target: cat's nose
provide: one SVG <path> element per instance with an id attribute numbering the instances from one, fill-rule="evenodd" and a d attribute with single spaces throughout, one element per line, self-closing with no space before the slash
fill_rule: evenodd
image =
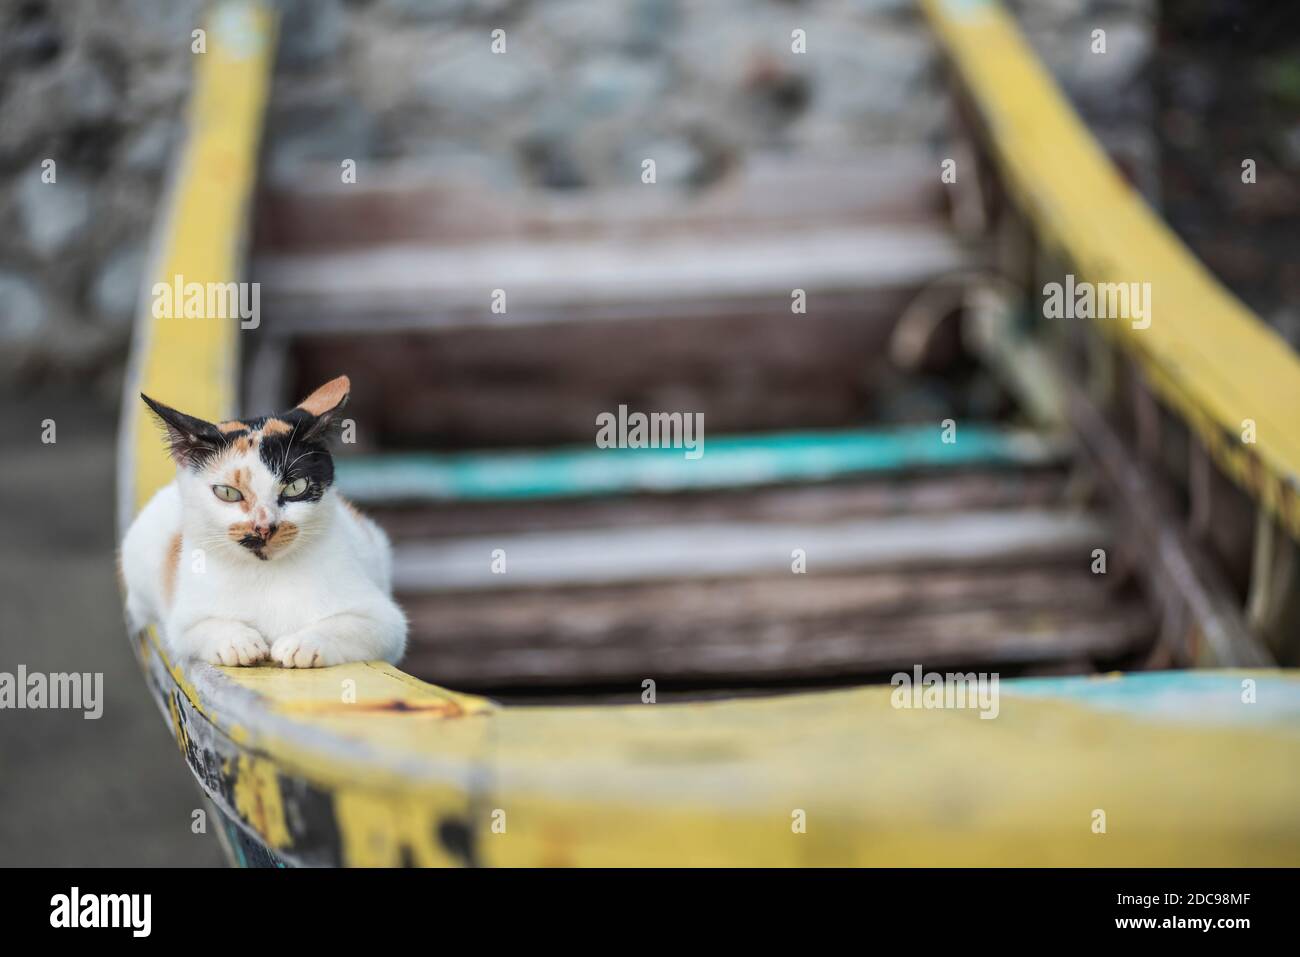
<path id="1" fill-rule="evenodd" d="M 271 522 L 266 523 L 256 524 L 253 527 L 254 533 L 265 541 L 269 541 L 273 536 L 278 528 L 278 524 Z"/>

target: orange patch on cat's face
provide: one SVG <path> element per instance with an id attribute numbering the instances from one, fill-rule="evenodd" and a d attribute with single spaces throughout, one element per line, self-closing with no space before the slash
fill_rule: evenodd
<path id="1" fill-rule="evenodd" d="M 291 522 L 281 522 L 262 547 L 258 548 L 254 553 L 260 557 L 271 557 L 284 550 L 295 541 L 299 533 L 298 526 Z M 233 524 L 228 527 L 228 537 L 233 543 L 240 544 L 246 537 L 254 534 L 254 524 L 251 520 Z"/>
<path id="2" fill-rule="evenodd" d="M 291 522 L 281 522 L 268 544 L 268 553 L 273 554 L 284 550 L 296 540 L 299 532 L 298 526 Z"/>
<path id="3" fill-rule="evenodd" d="M 219 431 L 228 436 L 243 432 L 248 434 L 237 435 L 227 447 L 228 451 L 239 454 L 247 454 L 252 452 L 260 445 L 264 435 L 286 434 L 292 432 L 292 426 L 282 420 L 273 418 L 268 420 L 256 429 L 239 420 L 232 420 L 218 424 Z"/>
<path id="4" fill-rule="evenodd" d="M 230 473 L 222 484 L 226 484 L 240 492 L 242 499 L 237 503 L 243 513 L 248 514 L 257 502 L 251 487 L 249 470 L 241 467 L 235 469 Z"/>

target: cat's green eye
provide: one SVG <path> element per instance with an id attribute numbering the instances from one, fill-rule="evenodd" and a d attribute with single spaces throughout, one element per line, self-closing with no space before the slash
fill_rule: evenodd
<path id="1" fill-rule="evenodd" d="M 227 502 L 236 502 L 241 501 L 243 497 L 241 492 L 231 486 L 225 485 L 213 485 L 212 489 L 215 495 L 220 499 Z"/>
<path id="2" fill-rule="evenodd" d="M 286 498 L 296 498 L 304 494 L 308 487 L 308 480 L 304 477 L 300 477 L 282 488 L 282 495 Z"/>

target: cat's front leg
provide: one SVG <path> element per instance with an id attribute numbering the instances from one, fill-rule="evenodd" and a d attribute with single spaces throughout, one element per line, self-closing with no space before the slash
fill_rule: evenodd
<path id="1" fill-rule="evenodd" d="M 271 647 L 271 658 L 285 667 L 296 668 L 326 667 L 352 661 L 383 660 L 394 662 L 401 656 L 405 645 L 405 621 L 400 612 L 372 617 L 364 614 L 347 613 L 329 616 L 275 640 Z"/>
<path id="2" fill-rule="evenodd" d="M 186 655 L 198 658 L 209 663 L 231 666 L 245 666 L 253 664 L 268 657 L 271 651 L 261 633 L 241 622 L 227 619 L 209 618 L 200 621 L 186 629 L 175 643 L 177 650 Z"/>

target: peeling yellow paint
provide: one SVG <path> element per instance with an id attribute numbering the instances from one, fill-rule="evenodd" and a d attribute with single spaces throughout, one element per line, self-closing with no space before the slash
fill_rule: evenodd
<path id="1" fill-rule="evenodd" d="M 286 822 L 283 802 L 275 766 L 271 762 L 241 754 L 235 774 L 233 794 L 236 809 L 246 822 L 250 824 L 271 848 L 278 849 L 288 848 L 291 843 L 290 833 Z"/>
<path id="2" fill-rule="evenodd" d="M 179 711 L 175 695 L 168 694 L 168 705 L 174 739 L 182 754 L 186 754 L 188 739 Z"/>
<path id="3" fill-rule="evenodd" d="M 470 859 L 452 851 L 439 835 L 445 832 L 473 837 L 467 827 L 466 796 L 454 789 L 441 788 L 421 793 L 372 792 L 348 787 L 335 795 L 336 822 L 342 835 L 344 859 L 349 866 L 376 867 L 396 867 L 400 866 L 441 867 L 468 864 Z"/>
<path id="4" fill-rule="evenodd" d="M 361 712 L 416 712 L 429 717 L 455 717 L 488 713 L 496 707 L 487 699 L 453 692 L 418 681 L 385 662 L 360 662 L 321 669 L 291 670 L 269 663 L 249 668 L 222 668 L 234 684 L 274 701 L 276 710 L 286 714 L 345 714 Z"/>

